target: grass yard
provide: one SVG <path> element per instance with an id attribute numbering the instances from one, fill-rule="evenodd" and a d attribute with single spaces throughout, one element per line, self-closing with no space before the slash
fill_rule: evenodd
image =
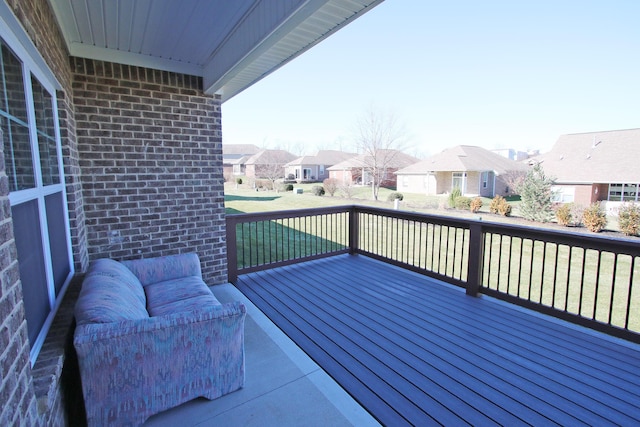
<path id="1" fill-rule="evenodd" d="M 273 190 L 263 190 L 257 191 L 245 184 L 237 186 L 233 183 L 225 183 L 225 205 L 227 213 L 250 213 L 257 212 L 348 205 L 354 204 L 384 208 L 394 208 L 394 203 L 387 200 L 388 196 L 395 191 L 380 187 L 378 201 L 372 200 L 372 192 L 370 187 L 353 187 L 352 198 L 345 198 L 337 192 L 334 196 L 315 196 L 312 191 L 313 187 L 320 184 L 297 184 L 293 187 L 303 189 L 303 194 L 295 194 L 291 191 L 285 192 L 277 192 Z M 447 209 L 447 196 L 429 196 L 412 193 L 403 193 L 404 198 L 400 203 L 400 208 L 404 210 L 442 215 L 450 215 L 461 217 L 477 218 L 479 214 Z M 500 221 L 505 219 L 495 215 L 489 214 L 488 209 L 491 199 L 483 198 L 483 206 L 480 211 L 480 215 L 489 215 L 493 220 Z M 520 201 L 510 201 L 517 216 L 517 208 Z"/>

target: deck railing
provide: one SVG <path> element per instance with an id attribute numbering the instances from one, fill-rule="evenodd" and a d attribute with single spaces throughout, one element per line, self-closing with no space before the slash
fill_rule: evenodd
<path id="1" fill-rule="evenodd" d="M 344 206 L 328 208 L 231 215 L 227 215 L 227 241 L 229 280 L 233 282 L 241 274 L 343 253 L 359 253 L 463 287 L 470 296 L 483 293 L 640 343 L 640 243 L 631 239 L 618 239 L 538 228 L 359 206 Z"/>

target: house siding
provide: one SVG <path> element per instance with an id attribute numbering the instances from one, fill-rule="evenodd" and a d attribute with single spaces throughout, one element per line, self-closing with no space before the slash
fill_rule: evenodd
<path id="1" fill-rule="evenodd" d="M 220 98 L 203 94 L 201 79 L 178 74 L 70 57 L 48 0 L 7 0 L 9 6 L 60 85 L 56 93 L 74 268 L 78 274 L 86 271 L 90 261 L 100 257 L 137 258 L 191 251 L 200 253 L 204 278 L 210 284 L 227 282 L 222 160 Z M 70 284 L 33 368 L 29 360 L 30 350 L 10 207 L 8 180 L 1 157 L 0 166 L 0 290 L 0 318 L 2 334 L 0 397 L 0 425 L 61 426 L 83 416 L 79 384 L 69 383 L 69 378 L 75 378 L 71 338 L 75 300 L 80 287 L 81 273 Z"/>
<path id="2" fill-rule="evenodd" d="M 415 175 L 399 175 L 397 179 L 398 190 L 410 193 L 415 193 L 431 195 L 447 194 L 451 192 L 453 179 L 452 172 L 437 172 L 430 175 L 425 174 Z M 508 185 L 500 176 L 495 176 L 494 172 L 488 172 L 488 177 L 487 188 L 482 188 L 482 172 L 467 172 L 466 183 L 466 191 L 465 196 L 473 197 L 479 195 L 483 197 L 492 197 L 495 195 L 503 195 L 512 194 L 511 188 L 507 193 Z"/>
<path id="3" fill-rule="evenodd" d="M 497 176 L 495 180 L 495 190 L 494 195 L 507 196 L 516 194 L 513 188 L 509 186 L 509 183 L 501 176 Z"/>
<path id="4" fill-rule="evenodd" d="M 341 184 L 351 184 L 353 180 L 352 174 L 350 170 L 336 170 L 332 171 L 329 171 L 329 177 L 336 180 L 340 181 Z"/>

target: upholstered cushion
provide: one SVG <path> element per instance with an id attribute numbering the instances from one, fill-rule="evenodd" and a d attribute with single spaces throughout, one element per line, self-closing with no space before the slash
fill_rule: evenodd
<path id="1" fill-rule="evenodd" d="M 195 276 L 202 277 L 199 256 L 195 253 L 184 253 L 186 254 L 173 255 L 151 258 L 123 261 L 121 263 L 131 270 L 140 281 L 143 286 L 173 279 L 177 279 L 190 276 Z"/>
<path id="2" fill-rule="evenodd" d="M 147 310 L 151 316 L 159 316 L 188 311 L 193 311 L 199 308 L 215 305 L 221 305 L 200 277 L 192 276 L 150 284 L 144 287 L 147 301 Z"/>
<path id="3" fill-rule="evenodd" d="M 131 271 L 119 262 L 108 259 L 99 259 L 92 263 L 85 277 L 75 310 L 77 324 L 92 323 L 109 323 L 124 320 L 149 318 L 149 314 L 146 310 L 146 297 L 141 283 Z"/>

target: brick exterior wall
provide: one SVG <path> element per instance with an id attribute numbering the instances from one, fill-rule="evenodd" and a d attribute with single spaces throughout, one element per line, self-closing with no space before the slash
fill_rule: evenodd
<path id="1" fill-rule="evenodd" d="M 33 425 L 49 426 L 66 424 L 61 377 L 66 357 L 62 343 L 66 342 L 70 321 L 67 309 L 66 324 L 56 318 L 38 359 L 32 371 L 29 360 L 30 348 L 22 298 L 22 286 L 19 280 L 19 274 L 8 195 L 9 190 L 3 159 L 0 163 L 3 169 L 0 175 L 0 226 L 3 231 L 0 237 L 0 250 L 2 254 L 0 272 L 0 313 L 2 340 L 0 344 L 0 364 L 2 371 L 0 390 L 0 425 Z M 7 0 L 8 4 L 62 87 L 56 95 L 58 99 L 58 109 L 68 200 L 68 210 L 71 223 L 72 248 L 76 271 L 84 271 L 88 265 L 88 253 L 84 230 L 83 203 L 79 183 L 80 176 L 73 107 L 68 101 L 71 90 L 71 71 L 64 41 L 47 0 Z"/>
<path id="2" fill-rule="evenodd" d="M 17 258 L 17 251 L 14 238 L 9 197 L 9 181 L 5 170 L 4 153 L 0 157 L 0 315 L 1 324 L 0 329 L 0 364 L 2 368 L 2 378 L 0 382 L 0 425 L 34 425 L 38 419 L 36 400 L 32 380 L 29 357 L 30 348 L 28 341 L 27 327 L 22 300 L 22 287 L 20 282 Z"/>
<path id="3" fill-rule="evenodd" d="M 100 257 L 133 258 L 197 251 L 201 256 L 205 278 L 210 285 L 227 281 L 220 114 L 220 99 L 202 94 L 202 80 L 193 77 L 133 67 L 70 58 L 47 0 L 7 0 L 9 5 L 61 86 L 56 95 L 57 101 L 75 272 L 85 272 L 90 260 Z M 79 288 L 79 277 L 69 288 L 33 368 L 28 360 L 30 352 L 10 209 L 8 178 L 0 157 L 0 325 L 0 364 L 2 368 L 0 384 L 0 425 L 22 425 L 37 426 L 66 425 L 84 416 L 71 343 L 74 305 Z"/>
<path id="4" fill-rule="evenodd" d="M 87 229 L 87 236 L 90 258 L 132 259 L 195 251 L 200 255 L 205 281 L 210 284 L 227 282 L 220 99 L 203 94 L 201 78 L 154 70 L 72 57 L 73 95 Z"/>

